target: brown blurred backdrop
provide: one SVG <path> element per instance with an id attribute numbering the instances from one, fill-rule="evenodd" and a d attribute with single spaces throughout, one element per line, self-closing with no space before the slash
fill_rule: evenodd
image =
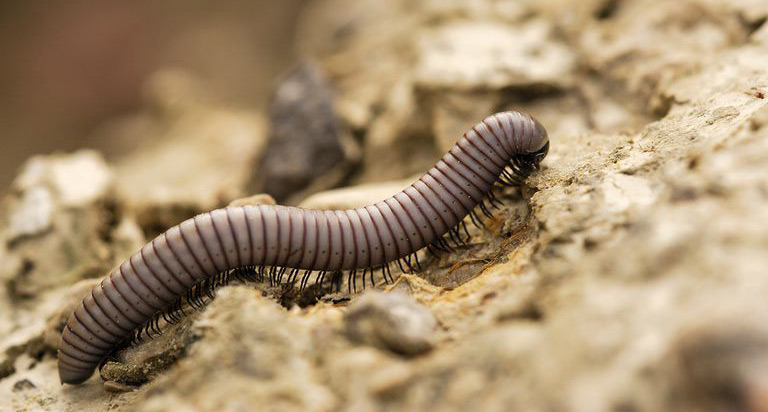
<path id="1" fill-rule="evenodd" d="M 106 120 L 133 111 L 140 102 L 142 85 L 147 77 L 158 69 L 169 67 L 182 68 L 202 82 L 208 92 L 229 104 L 255 108 L 264 102 L 272 80 L 291 61 L 294 24 L 299 9 L 305 0 L 231 0 L 224 2 L 209 0 L 135 0 L 127 2 L 105 2 L 97 0 L 43 1 L 3 0 L 0 4 L 0 191 L 4 191 L 22 162 L 30 155 L 86 147 L 98 147 L 109 143 L 90 139 L 91 132 Z"/>

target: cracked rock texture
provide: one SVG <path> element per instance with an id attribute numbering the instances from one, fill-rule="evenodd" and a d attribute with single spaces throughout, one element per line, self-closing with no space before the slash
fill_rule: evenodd
<path id="1" fill-rule="evenodd" d="M 500 0 L 318 0 L 307 4 L 296 34 L 296 50 L 327 73 L 338 121 L 359 143 L 362 154 L 351 187 L 295 200 L 309 207 L 337 208 L 388 196 L 407 183 L 402 180 L 426 170 L 466 128 L 495 111 L 514 109 L 531 113 L 547 126 L 553 144 L 541 170 L 527 179 L 525 187 L 500 192 L 504 205 L 482 229 L 471 228 L 472 242 L 454 252 L 425 260 L 424 273 L 403 275 L 379 292 L 347 299 L 342 292 L 301 307 L 281 289 L 232 284 L 220 290 L 211 304 L 153 342 L 121 351 L 104 369 L 106 384 L 97 375 L 81 386 L 59 386 L 54 352 L 63 317 L 95 280 L 149 237 L 195 212 L 242 198 L 267 138 L 260 115 L 243 113 L 202 99 L 186 99 L 193 87 L 174 76 L 155 78 L 145 120 L 123 123 L 112 132 L 129 140 L 132 133 L 157 132 L 152 148 L 130 151 L 112 165 L 88 151 L 29 159 L 3 201 L 0 264 L 0 334 L 0 389 L 6 410 L 131 411 L 310 410 L 768 411 L 768 99 L 768 3 L 763 1 L 683 0 L 504 1 Z"/>

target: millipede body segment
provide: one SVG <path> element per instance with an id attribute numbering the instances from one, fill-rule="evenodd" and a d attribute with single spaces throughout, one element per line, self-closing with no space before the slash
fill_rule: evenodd
<path id="1" fill-rule="evenodd" d="M 497 182 L 518 183 L 535 169 L 547 153 L 550 142 L 544 127 L 530 116 L 517 112 L 503 112 L 488 117 L 468 131 L 440 161 L 411 186 L 389 198 L 372 205 L 343 211 L 308 210 L 294 207 L 268 205 L 229 207 L 201 214 L 183 222 L 155 238 L 115 269 L 85 297 L 69 318 L 62 334 L 58 354 L 58 371 L 62 383 L 77 384 L 87 380 L 107 355 L 160 312 L 166 310 L 196 285 L 220 273 L 246 267 L 275 267 L 338 273 L 343 270 L 388 268 L 388 264 L 410 256 L 428 245 L 440 245 L 445 234 L 450 233 L 478 206 L 485 208 L 483 203 Z"/>

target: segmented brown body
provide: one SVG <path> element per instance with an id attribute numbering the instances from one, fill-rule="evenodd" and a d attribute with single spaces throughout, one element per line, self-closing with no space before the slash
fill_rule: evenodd
<path id="1" fill-rule="evenodd" d="M 187 220 L 155 238 L 109 274 L 82 302 L 69 318 L 62 334 L 58 356 L 59 375 L 63 383 L 77 384 L 85 381 L 108 354 L 159 311 L 165 310 L 191 287 L 207 277 L 232 269 L 249 266 L 275 266 L 301 269 L 330 271 L 378 267 L 412 254 L 438 240 L 483 201 L 507 167 L 522 178 L 535 169 L 548 150 L 548 136 L 542 125 L 529 116 L 518 112 L 503 112 L 488 117 L 468 131 L 442 159 L 414 184 L 394 196 L 370 206 L 344 211 L 322 211 L 270 205 L 229 207 L 208 212 Z"/>

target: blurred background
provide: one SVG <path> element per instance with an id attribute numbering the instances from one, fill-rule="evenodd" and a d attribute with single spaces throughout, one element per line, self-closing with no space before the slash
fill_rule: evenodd
<path id="1" fill-rule="evenodd" d="M 30 155 L 93 147 L 112 157 L 119 148 L 99 131 L 106 120 L 130 114 L 140 106 L 147 78 L 160 68 L 179 68 L 194 78 L 208 94 L 230 106 L 257 108 L 263 104 L 271 81 L 287 64 L 293 54 L 292 45 L 295 21 L 303 0 L 234 0 L 223 2 L 200 0 L 139 0 L 127 2 L 104 2 L 95 0 L 43 1 L 3 0 L 0 4 L 0 48 L 3 52 L 0 67 L 0 191 L 4 191 L 19 167 Z"/>

